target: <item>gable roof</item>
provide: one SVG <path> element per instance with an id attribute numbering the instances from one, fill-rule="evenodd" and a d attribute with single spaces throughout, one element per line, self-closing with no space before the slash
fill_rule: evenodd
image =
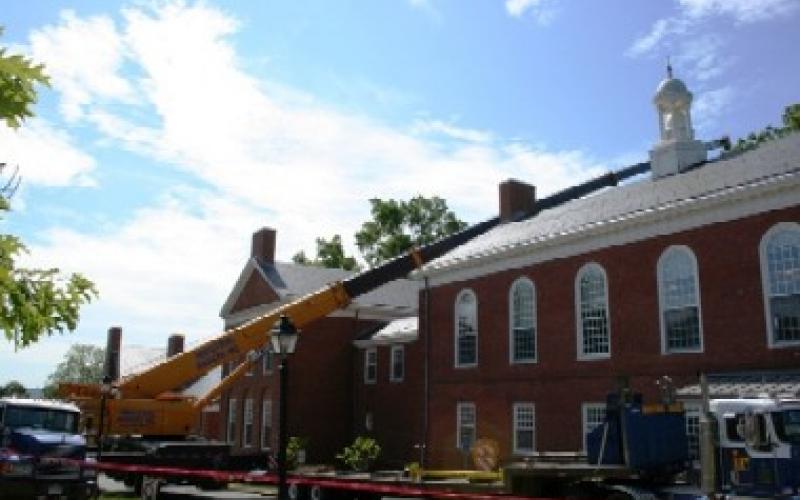
<path id="1" fill-rule="evenodd" d="M 619 244 L 715 222 L 711 214 L 690 220 L 688 214 L 733 201 L 791 188 L 796 190 L 800 183 L 800 134 L 796 133 L 763 145 L 757 149 L 734 156 L 705 163 L 690 171 L 656 180 L 647 179 L 608 189 L 541 212 L 530 219 L 502 224 L 460 246 L 423 267 L 422 274 L 435 278 L 435 284 L 476 277 L 494 272 Z M 775 196 L 775 203 L 748 206 L 750 213 L 743 213 L 743 207 L 727 214 L 713 214 L 720 220 L 727 220 L 781 207 L 795 205 L 800 197 L 795 193 L 791 196 Z M 652 227 L 647 231 L 628 235 L 626 239 L 615 235 L 624 227 L 641 226 L 646 223 Z M 675 218 L 679 214 L 684 217 L 686 227 L 673 223 L 668 227 L 654 227 L 653 221 Z M 589 236 L 595 242 L 566 248 L 567 244 Z M 531 255 L 546 248 L 550 250 L 537 258 Z"/>
<path id="2" fill-rule="evenodd" d="M 316 291 L 328 284 L 343 280 L 355 274 L 351 271 L 286 263 L 271 263 L 259 258 L 250 258 L 241 273 L 233 289 L 223 305 L 220 316 L 226 319 L 238 314 L 252 315 L 253 309 L 262 308 L 268 305 L 273 306 L 277 303 L 285 303 Z M 379 315 L 385 314 L 387 318 L 416 314 L 419 286 L 418 282 L 406 279 L 399 279 L 388 283 L 370 292 L 355 298 L 347 309 L 353 310 L 358 309 L 371 311 Z M 260 276 L 276 294 L 278 299 L 269 303 L 265 303 L 246 311 L 234 311 L 236 303 L 252 276 Z"/>

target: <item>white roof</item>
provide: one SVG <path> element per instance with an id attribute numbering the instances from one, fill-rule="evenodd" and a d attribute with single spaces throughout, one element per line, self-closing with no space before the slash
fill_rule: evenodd
<path id="1" fill-rule="evenodd" d="M 367 338 L 359 339 L 353 342 L 357 347 L 362 348 L 380 345 L 390 345 L 408 343 L 416 341 L 418 337 L 418 318 L 414 316 L 394 320 L 375 332 Z"/>
<path id="2" fill-rule="evenodd" d="M 567 202 L 521 221 L 501 224 L 425 265 L 423 274 L 436 278 L 437 284 L 476 277 L 514 267 L 523 267 L 537 261 L 563 257 L 593 249 L 595 245 L 606 246 L 625 243 L 614 238 L 623 228 L 644 227 L 656 220 L 667 220 L 677 228 L 676 219 L 683 218 L 688 225 L 702 225 L 708 221 L 698 217 L 688 217 L 695 212 L 707 212 L 709 208 L 727 202 L 741 205 L 740 200 L 744 198 L 775 196 L 777 201 L 784 202 L 775 193 L 800 184 L 800 132 L 762 145 L 756 149 L 729 158 L 713 161 L 686 172 L 654 180 L 649 179 L 603 190 L 593 195 Z M 585 247 L 577 244 L 582 237 L 592 242 Z M 762 211 L 775 208 L 763 204 Z"/>
<path id="3" fill-rule="evenodd" d="M 72 403 L 42 399 L 21 398 L 7 397 L 0 398 L 0 403 L 10 404 L 18 406 L 53 409 L 58 410 L 76 412 L 80 411 L 78 407 Z"/>

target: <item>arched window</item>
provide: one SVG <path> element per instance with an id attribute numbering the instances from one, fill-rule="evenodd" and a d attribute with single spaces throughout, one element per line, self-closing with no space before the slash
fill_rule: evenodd
<path id="1" fill-rule="evenodd" d="M 590 263 L 583 266 L 578 272 L 575 285 L 576 293 L 576 304 L 578 355 L 579 359 L 606 358 L 610 356 L 610 336 L 608 298 L 606 274 L 602 267 L 595 263 Z"/>
<path id="2" fill-rule="evenodd" d="M 464 290 L 457 296 L 455 307 L 455 367 L 467 367 L 477 365 L 478 359 L 478 350 L 477 337 L 478 333 L 477 324 L 477 300 L 475 294 L 470 290 Z"/>
<path id="3" fill-rule="evenodd" d="M 510 327 L 509 338 L 510 363 L 528 363 L 535 362 L 537 358 L 536 326 L 535 289 L 533 282 L 526 278 L 519 278 L 511 285 L 509 300 L 509 323 Z"/>
<path id="4" fill-rule="evenodd" d="M 682 352 L 701 352 L 703 347 L 697 263 L 693 252 L 686 246 L 672 246 L 664 251 L 658 261 L 657 269 L 662 347 L 663 353 Z"/>
<path id="5" fill-rule="evenodd" d="M 760 252 L 767 321 L 768 339 L 769 346 L 800 345 L 800 223 L 779 223 L 769 230 L 761 240 Z"/>

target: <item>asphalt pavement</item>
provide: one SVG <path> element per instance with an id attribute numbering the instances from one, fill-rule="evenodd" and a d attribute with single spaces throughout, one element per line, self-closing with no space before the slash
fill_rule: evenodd
<path id="1" fill-rule="evenodd" d="M 250 491 L 240 491 L 249 489 L 244 485 L 235 485 L 231 488 L 218 490 L 208 491 L 202 490 L 194 486 L 180 485 L 164 485 L 161 490 L 161 496 L 165 499 L 216 499 L 235 500 L 274 499 L 275 495 L 271 491 L 262 493 Z M 98 483 L 102 493 L 112 493 L 117 494 L 130 493 L 131 498 L 136 498 L 133 494 L 132 488 L 128 488 L 122 483 L 107 477 L 103 474 L 100 474 Z"/>

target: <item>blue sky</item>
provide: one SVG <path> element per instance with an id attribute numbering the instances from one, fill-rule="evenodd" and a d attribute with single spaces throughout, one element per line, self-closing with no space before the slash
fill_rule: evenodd
<path id="1" fill-rule="evenodd" d="M 218 312 L 248 255 L 250 233 L 264 225 L 278 229 L 278 258 L 286 260 L 300 248 L 313 253 L 314 237 L 340 234 L 352 250 L 354 232 L 368 216 L 368 198 L 442 195 L 462 218 L 474 223 L 495 214 L 497 183 L 510 177 L 528 180 L 543 195 L 610 169 L 644 160 L 658 133 L 652 95 L 664 75 L 667 56 L 695 96 L 693 118 L 698 138 L 736 137 L 778 121 L 785 105 L 800 101 L 800 68 L 787 53 L 800 44 L 800 3 L 795 0 L 706 0 L 569 2 L 565 0 L 399 0 L 378 2 L 350 1 L 103 2 L 96 1 L 9 3 L 4 10 L 2 44 L 46 64 L 53 87 L 42 91 L 36 117 L 15 133 L 0 126 L 0 160 L 19 166 L 24 181 L 2 230 L 20 234 L 32 249 L 27 263 L 83 272 L 97 282 L 102 298 L 86 309 L 77 333 L 43 339 L 37 346 L 15 353 L 11 345 L 0 345 L 0 381 L 15 378 L 30 386 L 40 385 L 71 343 L 103 343 L 106 328 L 121 324 L 126 344 L 161 346 L 171 332 L 184 332 L 190 342 L 215 334 L 221 326 Z"/>

